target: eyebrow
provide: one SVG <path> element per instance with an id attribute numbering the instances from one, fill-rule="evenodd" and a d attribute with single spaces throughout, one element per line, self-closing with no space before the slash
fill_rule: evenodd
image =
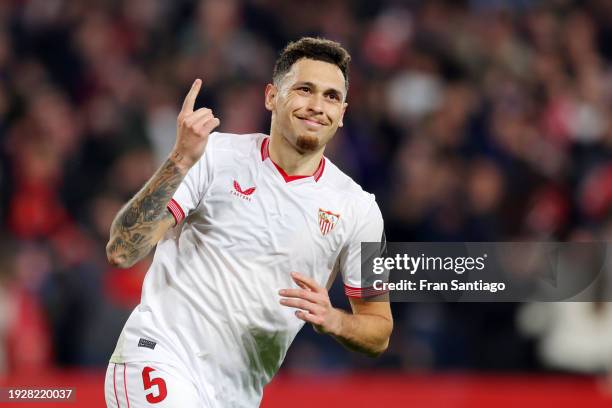
<path id="1" fill-rule="evenodd" d="M 339 90 L 335 88 L 329 88 L 324 91 L 324 93 L 335 93 L 341 97 L 344 97 L 343 93 Z M 317 88 L 317 85 L 311 82 L 307 81 L 299 81 L 301 82 L 297 82 L 294 86 L 306 85 L 311 87 L 313 88 Z"/>

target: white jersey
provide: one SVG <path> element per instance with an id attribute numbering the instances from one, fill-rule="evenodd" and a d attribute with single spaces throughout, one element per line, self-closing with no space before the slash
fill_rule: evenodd
<path id="1" fill-rule="evenodd" d="M 151 266 L 144 280 L 141 302 L 128 319 L 111 359 L 114 364 L 135 361 L 160 361 L 190 368 L 209 406 L 253 406 L 258 406 L 264 386 L 278 370 L 292 341 L 304 323 L 294 315 L 295 310 L 279 304 L 279 289 L 297 287 L 289 273 L 295 271 L 313 278 L 322 286 L 330 287 L 337 271 L 341 272 L 347 296 L 360 297 L 372 294 L 372 288 L 361 288 L 360 265 L 361 241 L 380 241 L 383 233 L 383 219 L 374 198 L 324 157 L 312 177 L 287 176 L 270 158 L 268 152 L 269 137 L 262 134 L 239 135 L 216 133 L 210 135 L 205 154 L 189 172 L 168 206 L 178 223 L 159 243 Z"/>

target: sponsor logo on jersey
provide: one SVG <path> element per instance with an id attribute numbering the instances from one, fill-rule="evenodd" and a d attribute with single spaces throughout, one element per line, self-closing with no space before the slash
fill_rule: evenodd
<path id="1" fill-rule="evenodd" d="M 331 232 L 338 222 L 341 215 L 332 213 L 332 212 L 321 209 L 319 209 L 318 215 L 320 231 L 324 236 Z"/>
<path id="2" fill-rule="evenodd" d="M 154 349 L 156 345 L 156 341 L 155 343 L 154 341 L 142 338 L 141 337 L 138 343 L 138 347 L 144 347 L 152 349 Z"/>
<path id="3" fill-rule="evenodd" d="M 236 196 L 251 202 L 252 198 L 251 197 L 257 188 L 254 186 L 243 190 L 239 183 L 235 180 L 234 179 L 233 186 L 233 190 L 231 190 L 231 193 Z"/>

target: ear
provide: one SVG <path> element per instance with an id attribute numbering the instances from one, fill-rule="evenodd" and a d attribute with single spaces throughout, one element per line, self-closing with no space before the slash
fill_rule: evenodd
<path id="1" fill-rule="evenodd" d="M 348 103 L 344 102 L 343 105 L 341 114 L 338 127 L 340 128 L 343 127 L 343 118 L 345 113 L 348 106 Z"/>
<path id="2" fill-rule="evenodd" d="M 275 107 L 277 91 L 277 87 L 272 84 L 267 84 L 265 90 L 265 106 L 268 111 L 273 111 Z"/>

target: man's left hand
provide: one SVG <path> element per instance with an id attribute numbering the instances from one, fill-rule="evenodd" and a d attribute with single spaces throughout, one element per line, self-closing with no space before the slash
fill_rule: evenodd
<path id="1" fill-rule="evenodd" d="M 281 289 L 278 294 L 284 297 L 279 301 L 282 305 L 299 309 L 294 313 L 298 318 L 313 325 L 317 332 L 329 334 L 336 334 L 341 332 L 342 318 L 343 313 L 331 305 L 327 289 L 318 285 L 313 279 L 302 275 L 296 272 L 292 272 L 291 277 L 301 289 Z"/>

